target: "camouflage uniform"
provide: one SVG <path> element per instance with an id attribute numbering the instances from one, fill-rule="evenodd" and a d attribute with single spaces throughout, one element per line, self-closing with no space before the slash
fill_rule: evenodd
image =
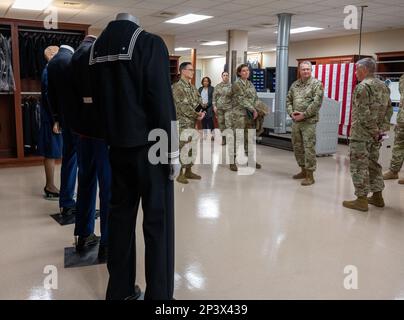
<path id="1" fill-rule="evenodd" d="M 257 111 L 258 115 L 256 121 L 255 119 L 255 124 L 257 132 L 257 136 L 260 136 L 264 131 L 264 121 L 265 117 L 269 112 L 268 106 L 261 100 L 259 99 L 258 98 L 255 108 Z"/>
<path id="2" fill-rule="evenodd" d="M 384 184 L 381 165 L 378 162 L 381 143 L 374 138 L 381 131 L 388 131 L 390 126 L 390 120 L 392 113 L 392 107 L 390 99 L 390 91 L 386 85 L 381 81 L 373 77 L 367 77 L 361 83 L 357 85 L 353 94 L 352 115 L 352 124 L 350 140 L 350 169 L 355 191 L 356 197 L 366 197 L 369 192 L 381 192 L 384 188 Z"/>
<path id="3" fill-rule="evenodd" d="M 231 87 L 232 87 L 231 83 L 226 83 L 222 82 L 216 86 L 213 95 L 213 105 L 216 106 L 217 110 L 218 124 L 222 134 L 224 130 L 232 127 L 231 120 L 231 110 L 232 106 L 231 101 Z"/>
<path id="4" fill-rule="evenodd" d="M 287 112 L 291 117 L 293 112 L 303 112 L 305 117 L 303 121 L 297 122 L 293 122 L 292 129 L 292 142 L 295 155 L 298 164 L 302 169 L 306 169 L 308 171 L 315 171 L 316 167 L 316 124 L 319 120 L 319 112 L 323 99 L 324 91 L 321 81 L 314 78 L 309 78 L 306 82 L 300 79 L 294 82 L 289 90 L 287 97 Z"/>
<path id="5" fill-rule="evenodd" d="M 199 115 L 195 110 L 198 105 L 202 104 L 202 100 L 200 95 L 198 91 L 195 86 L 183 79 L 181 79 L 172 86 L 174 102 L 176 107 L 176 111 L 178 123 L 180 140 L 181 139 L 182 132 L 186 129 L 195 129 L 196 122 Z M 196 154 L 192 154 L 191 149 L 188 154 L 190 158 L 192 155 L 192 163 L 190 164 L 184 165 L 180 159 L 183 168 L 191 168 L 196 158 Z M 180 152 L 185 145 L 190 142 L 197 143 L 196 138 L 190 139 L 186 141 L 181 140 L 179 144 Z"/>
<path id="6" fill-rule="evenodd" d="M 248 149 L 248 128 L 255 128 L 255 124 L 253 118 L 253 114 L 258 98 L 255 88 L 252 83 L 248 80 L 244 81 L 238 78 L 232 86 L 231 91 L 232 105 L 231 118 L 232 128 L 234 131 L 234 148 L 229 148 L 229 153 L 230 159 L 234 159 L 236 152 L 236 147 L 241 146 L 243 141 L 240 136 L 236 136 L 236 129 L 244 129 L 244 148 L 246 152 Z M 254 143 L 251 140 L 250 143 Z"/>
<path id="7" fill-rule="evenodd" d="M 400 79 L 399 85 L 399 89 L 401 97 L 400 102 L 400 108 L 398 112 L 397 119 L 397 124 L 395 128 L 395 136 L 394 145 L 392 153 L 392 157 L 390 167 L 390 171 L 397 173 L 401 170 L 403 164 L 404 158 L 404 99 L 404 75 L 402 75 Z"/>

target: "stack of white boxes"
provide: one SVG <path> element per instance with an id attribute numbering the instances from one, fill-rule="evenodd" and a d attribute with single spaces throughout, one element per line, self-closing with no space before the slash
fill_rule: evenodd
<path id="1" fill-rule="evenodd" d="M 338 141 L 338 135 L 340 116 L 341 103 L 332 99 L 325 97 L 324 98 L 322 105 L 320 109 L 320 119 L 317 124 L 316 137 L 316 152 L 317 156 L 323 156 L 330 155 L 336 153 L 337 149 Z"/>

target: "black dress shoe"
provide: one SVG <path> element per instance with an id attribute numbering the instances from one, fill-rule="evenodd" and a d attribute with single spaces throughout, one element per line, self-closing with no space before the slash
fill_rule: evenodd
<path id="1" fill-rule="evenodd" d="M 97 245 L 100 239 L 101 238 L 93 234 L 88 235 L 90 236 L 84 237 L 79 236 L 77 245 L 76 246 L 76 250 L 77 252 L 81 252 L 93 246 Z"/>
<path id="2" fill-rule="evenodd" d="M 71 216 L 75 214 L 75 208 L 62 208 L 61 213 L 61 214 L 63 217 L 67 217 Z"/>
<path id="3" fill-rule="evenodd" d="M 47 190 L 45 186 L 44 188 L 45 198 L 49 200 L 55 200 L 59 199 L 60 194 L 57 192 L 52 192 Z"/>
<path id="4" fill-rule="evenodd" d="M 99 245 L 98 258 L 99 262 L 101 262 L 103 263 L 107 261 L 108 255 L 108 249 L 107 245 L 101 245 L 101 244 Z"/>
<path id="5" fill-rule="evenodd" d="M 133 294 L 125 298 L 124 300 L 138 300 L 138 298 L 139 298 L 141 294 L 141 290 L 139 286 L 137 285 L 135 285 L 134 292 Z"/>

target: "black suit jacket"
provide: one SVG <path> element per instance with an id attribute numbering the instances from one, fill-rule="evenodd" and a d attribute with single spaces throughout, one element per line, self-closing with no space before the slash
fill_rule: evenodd
<path id="1" fill-rule="evenodd" d="M 59 121 L 62 127 L 70 127 L 70 125 L 72 114 L 66 112 L 75 102 L 73 96 L 72 73 L 71 61 L 73 54 L 69 49 L 64 48 L 60 48 L 59 52 L 52 58 L 48 64 L 48 100 L 54 121 Z"/>
<path id="2" fill-rule="evenodd" d="M 208 89 L 208 105 L 206 110 L 205 108 L 206 114 L 206 118 L 212 118 L 213 116 L 213 96 L 214 88 L 213 86 L 209 86 Z M 198 90 L 201 95 L 203 88 L 203 86 L 198 89 Z"/>
<path id="3" fill-rule="evenodd" d="M 73 88 L 75 103 L 72 104 L 71 108 L 66 110 L 71 120 L 71 127 L 74 132 L 88 137 L 104 139 L 106 135 L 106 130 L 105 119 L 100 111 L 99 105 L 94 102 L 93 86 L 90 75 L 89 64 L 89 58 L 91 49 L 96 38 L 86 37 L 82 42 L 72 57 L 72 72 Z"/>
<path id="4" fill-rule="evenodd" d="M 106 120 L 107 140 L 111 146 L 129 148 L 149 144 L 148 135 L 154 129 L 162 129 L 167 133 L 169 140 L 168 152 L 170 157 L 178 157 L 178 140 L 176 126 L 172 127 L 172 121 L 176 121 L 176 112 L 172 94 L 169 70 L 169 60 L 168 51 L 162 39 L 158 36 L 144 31 L 132 21 L 111 21 L 94 44 L 90 56 L 90 70 L 94 91 L 95 102 L 100 105 L 103 116 Z"/>

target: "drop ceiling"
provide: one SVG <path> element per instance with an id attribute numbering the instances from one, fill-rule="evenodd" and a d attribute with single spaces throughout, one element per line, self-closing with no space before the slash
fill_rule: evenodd
<path id="1" fill-rule="evenodd" d="M 188 47 L 197 48 L 199 55 L 212 55 L 223 54 L 226 50 L 226 45 L 214 47 L 201 46 L 199 41 L 226 40 L 226 30 L 244 30 L 249 32 L 249 46 L 253 47 L 252 51 L 268 50 L 276 46 L 276 34 L 277 14 L 284 12 L 293 13 L 292 22 L 292 28 L 308 26 L 325 28 L 319 31 L 291 35 L 291 42 L 356 34 L 357 30 L 345 30 L 343 26 L 345 15 L 343 11 L 345 5 L 367 5 L 364 16 L 364 32 L 372 32 L 400 28 L 404 28 L 404 0 L 370 0 L 366 1 L 354 0 L 246 0 L 135 0 L 69 0 L 69 2 L 77 2 L 81 4 L 67 7 L 62 4 L 66 1 L 55 0 L 54 5 L 59 9 L 59 21 L 65 22 L 90 24 L 95 28 L 103 28 L 120 12 L 127 12 L 140 18 L 141 24 L 147 31 L 162 34 L 175 35 L 176 47 Z M 11 9 L 12 0 L 1 0 L 0 7 L 0 17 L 42 20 L 46 13 Z M 213 18 L 190 25 L 176 25 L 163 23 L 170 18 L 189 13 L 211 15 Z"/>

